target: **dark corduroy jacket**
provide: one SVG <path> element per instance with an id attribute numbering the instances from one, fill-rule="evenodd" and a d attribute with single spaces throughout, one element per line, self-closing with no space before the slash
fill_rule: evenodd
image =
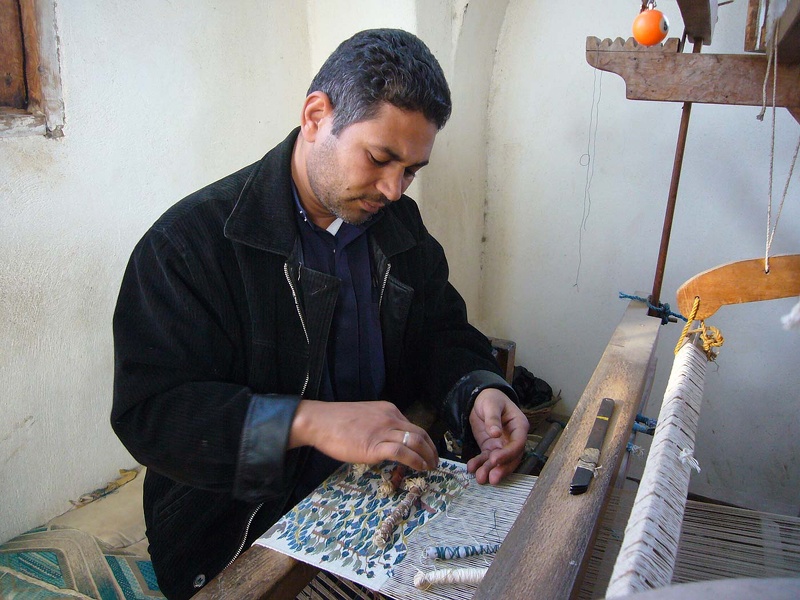
<path id="1" fill-rule="evenodd" d="M 144 508 L 151 556 L 162 591 L 170 598 L 188 598 L 213 577 L 283 513 L 309 449 L 286 450 L 295 409 L 302 398 L 316 398 L 339 280 L 303 267 L 293 203 L 290 162 L 297 129 L 263 159 L 187 197 L 168 210 L 143 237 L 134 250 L 122 282 L 114 318 L 115 373 L 112 427 L 135 459 L 148 467 L 144 491 Z M 418 398 L 436 407 L 456 436 L 469 436 L 468 415 L 477 392 L 487 387 L 501 388 L 513 398 L 513 389 L 504 382 L 485 337 L 468 324 L 464 302 L 448 281 L 448 269 L 442 248 L 424 227 L 416 204 L 406 196 L 390 204 L 368 231 L 374 282 L 380 293 L 380 314 L 386 366 L 386 398 L 403 409 Z"/>

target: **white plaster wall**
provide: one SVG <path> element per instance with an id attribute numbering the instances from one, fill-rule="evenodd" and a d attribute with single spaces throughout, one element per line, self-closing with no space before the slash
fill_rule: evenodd
<path id="1" fill-rule="evenodd" d="M 313 73 L 317 72 L 332 51 L 343 41 L 360 30 L 375 28 L 398 28 L 413 32 L 417 31 L 416 4 L 413 0 L 394 0 L 390 4 L 379 0 L 307 0 L 310 55 Z"/>
<path id="2" fill-rule="evenodd" d="M 579 398 L 625 308 L 617 293 L 651 292 L 682 105 L 625 100 L 625 84 L 616 74 L 595 72 L 585 60 L 585 37 L 628 37 L 637 8 L 629 2 L 511 0 L 497 53 L 490 105 L 488 159 L 488 213 L 482 302 L 493 333 L 518 341 L 517 360 L 563 393 L 562 411 L 570 411 Z M 779 320 L 797 302 L 797 298 L 724 308 L 709 323 L 720 327 L 727 340 L 717 365 L 710 365 L 696 454 L 703 471 L 692 478 L 692 492 L 761 509 L 797 514 L 800 490 L 798 401 L 800 397 L 800 335 L 782 330 Z M 769 176 L 770 116 L 762 123 L 755 118 L 759 108 L 694 105 L 661 299 L 673 304 L 676 287 L 696 273 L 725 262 L 764 256 Z M 742 52 L 747 3 L 741 0 L 722 7 L 713 43 L 702 52 L 735 53 Z M 782 193 L 800 127 L 784 109 L 778 113 L 775 152 L 775 204 Z M 800 252 L 800 184 L 792 183 L 773 246 L 773 254 Z M 658 351 L 659 369 L 647 415 L 657 416 L 680 326 L 663 327 Z M 669 16 L 673 36 L 680 37 L 682 25 L 675 0 L 662 0 L 657 6 Z M 591 154 L 591 180 L 586 194 L 588 171 L 583 160 Z"/>
<path id="3" fill-rule="evenodd" d="M 444 3 L 418 2 L 420 37 L 432 40 L 429 44 L 441 63 L 449 82 L 453 104 L 452 117 L 438 136 L 429 165 L 422 180 L 423 198 L 421 204 L 427 227 L 445 248 L 451 272 L 451 280 L 466 301 L 471 321 L 491 335 L 497 335 L 485 321 L 480 298 L 480 288 L 485 232 L 484 221 L 487 208 L 487 119 L 490 84 L 495 66 L 495 52 L 508 0 L 479 0 Z"/>
<path id="4" fill-rule="evenodd" d="M 39 137 L 0 139 L 0 414 L 0 542 L 69 509 L 69 500 L 104 484 L 135 464 L 114 435 L 109 424 L 113 362 L 111 318 L 122 273 L 135 242 L 166 208 L 192 191 L 260 158 L 296 124 L 310 73 L 305 5 L 289 0 L 254 1 L 200 0 L 146 1 L 78 0 L 56 4 L 66 116 L 65 138 L 56 141 Z"/>

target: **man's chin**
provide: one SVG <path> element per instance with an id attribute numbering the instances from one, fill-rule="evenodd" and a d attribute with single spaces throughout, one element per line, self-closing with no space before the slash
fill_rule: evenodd
<path id="1" fill-rule="evenodd" d="M 349 215 L 341 217 L 343 221 L 349 224 L 359 226 L 367 224 L 370 221 L 379 213 L 372 213 L 365 211 L 361 211 L 356 215 Z"/>

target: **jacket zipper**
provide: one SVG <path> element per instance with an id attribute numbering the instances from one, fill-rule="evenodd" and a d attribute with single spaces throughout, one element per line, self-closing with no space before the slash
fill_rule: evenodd
<path id="1" fill-rule="evenodd" d="M 284 263 L 284 274 L 292 292 L 295 305 L 303 330 L 306 341 L 310 344 L 309 336 L 304 317 L 301 310 L 298 296 L 288 270 L 288 263 Z M 241 542 L 234 555 L 225 567 L 227 569 L 239 556 L 243 550 L 249 533 L 249 530 L 256 515 L 263 505 L 261 502 L 250 515 Z M 310 374 L 307 368 L 305 379 L 300 393 L 301 399 L 305 392 L 310 378 Z M 386 284 L 386 279 L 384 279 L 384 288 Z M 388 270 L 386 277 L 388 279 Z"/>
<path id="2" fill-rule="evenodd" d="M 299 300 L 296 289 L 289 273 L 288 263 L 284 263 L 284 274 L 292 292 L 293 298 L 298 316 L 299 317 L 306 341 L 310 345 L 310 340 L 305 320 L 302 313 Z M 300 395 L 302 397 L 306 390 L 310 377 L 310 373 L 307 367 L 307 369 L 305 378 Z"/>
<path id="3" fill-rule="evenodd" d="M 387 269 L 385 273 L 381 287 L 381 290 L 379 298 L 379 303 L 378 310 L 380 311 L 382 304 L 384 293 L 388 280 L 391 269 L 391 265 L 389 262 L 387 265 Z"/>
<path id="4" fill-rule="evenodd" d="M 249 530 L 256 515 L 260 509 L 263 505 L 263 503 L 260 503 L 251 514 L 249 518 L 240 544 L 237 550 L 231 560 L 227 564 L 223 569 L 227 569 L 238 557 L 241 553 L 245 545 L 247 538 L 249 534 Z"/>

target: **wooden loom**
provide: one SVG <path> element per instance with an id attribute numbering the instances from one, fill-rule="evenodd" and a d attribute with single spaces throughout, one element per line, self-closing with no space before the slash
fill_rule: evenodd
<path id="1" fill-rule="evenodd" d="M 557 444 L 490 569 L 474 595 L 475 599 L 524 598 L 549 600 L 576 597 L 586 570 L 599 523 L 627 457 L 625 450 L 635 416 L 648 397 L 655 368 L 654 354 L 661 322 L 649 316 L 646 304 L 633 300 L 627 308 Z M 766 67 L 765 55 L 699 55 L 700 45 L 711 43 L 717 0 L 678 0 L 689 39 L 696 44 L 694 54 L 680 53 L 677 41 L 669 41 L 660 47 L 643 49 L 631 41 L 602 42 L 596 38 L 587 38 L 587 62 L 599 69 L 614 72 L 625 78 L 629 99 L 685 102 L 680 136 L 685 136 L 691 102 L 760 106 L 761 84 Z M 318 569 L 263 547 L 252 547 L 197 595 L 198 600 L 210 598 L 294 598 L 316 574 Z M 800 122 L 800 0 L 791 0 L 782 20 L 779 48 L 782 57 L 775 105 L 785 107 Z M 568 492 L 572 474 L 590 431 L 601 398 L 612 397 L 617 402 L 602 451 L 603 467 L 585 495 L 572 497 Z M 695 285 L 702 287 L 706 306 L 710 305 L 709 289 L 720 305 L 779 297 L 771 290 L 779 265 L 776 258 L 761 297 L 743 298 L 734 296 L 732 290 L 749 286 L 734 285 L 751 276 L 748 265 L 709 272 L 687 283 L 685 298 L 678 303 L 686 315 L 686 303 Z M 666 226 L 651 301 L 657 305 L 670 227 Z M 679 144 L 665 225 L 670 224 L 683 152 Z M 786 259 L 796 278 L 778 286 L 785 291 L 796 282 L 798 256 Z"/>

